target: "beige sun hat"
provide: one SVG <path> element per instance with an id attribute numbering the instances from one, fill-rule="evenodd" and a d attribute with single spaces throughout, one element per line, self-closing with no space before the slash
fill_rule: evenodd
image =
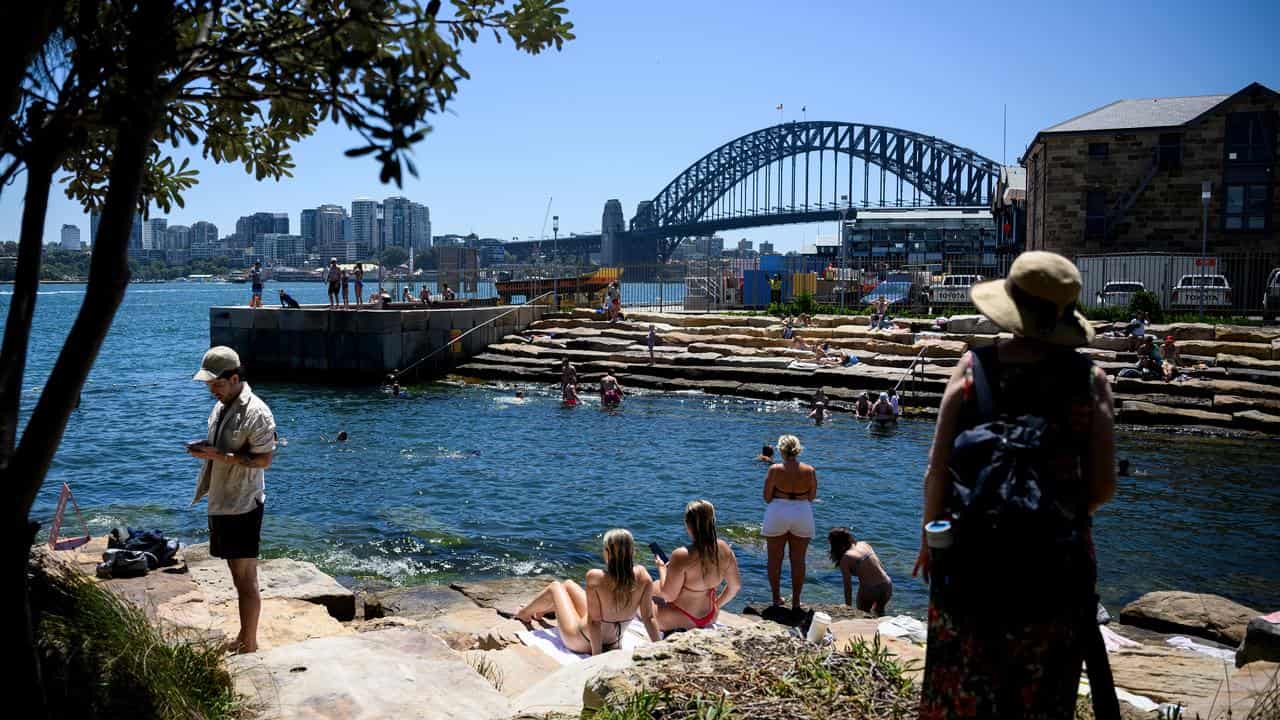
<path id="1" fill-rule="evenodd" d="M 1087 345 L 1092 341 L 1095 332 L 1087 320 L 1076 308 L 1082 282 L 1079 271 L 1068 259 L 1055 253 L 1031 250 L 1020 255 L 1015 260 L 1006 279 L 984 282 L 971 287 L 971 298 L 978 310 L 999 327 L 1018 336 L 1051 344 L 1072 347 Z"/>

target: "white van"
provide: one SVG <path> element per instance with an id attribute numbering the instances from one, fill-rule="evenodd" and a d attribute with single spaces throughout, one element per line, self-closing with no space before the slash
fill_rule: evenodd
<path id="1" fill-rule="evenodd" d="M 983 281 L 983 275 L 948 275 L 943 277 L 941 282 L 931 286 L 930 290 L 932 303 L 937 305 L 954 304 L 970 304 L 970 290 L 974 285 Z"/>

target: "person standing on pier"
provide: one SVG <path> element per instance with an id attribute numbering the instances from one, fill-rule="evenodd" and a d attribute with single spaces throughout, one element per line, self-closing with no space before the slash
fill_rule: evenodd
<path id="1" fill-rule="evenodd" d="M 329 307 L 332 309 L 338 307 L 338 302 L 341 283 L 342 285 L 342 272 L 338 266 L 336 257 L 332 257 L 330 261 L 326 274 L 326 279 L 328 287 L 328 293 Z"/>
<path id="2" fill-rule="evenodd" d="M 188 454 L 203 461 L 192 506 L 208 496 L 209 554 L 226 560 L 238 598 L 240 632 L 228 649 L 238 653 L 257 652 L 257 631 L 261 608 L 257 571 L 265 497 L 265 471 L 271 464 L 277 440 L 274 418 L 269 408 L 246 384 L 238 353 L 229 347 L 217 346 L 207 351 L 193 380 L 204 383 L 217 401 L 207 419 L 207 439 L 187 445 Z"/>
<path id="3" fill-rule="evenodd" d="M 342 304 L 344 308 L 350 308 L 349 297 L 349 287 L 352 279 L 350 271 L 343 269 L 341 274 L 342 274 L 341 294 Z"/>
<path id="4" fill-rule="evenodd" d="M 364 271 L 361 263 L 356 263 L 353 273 L 354 285 L 354 290 L 357 308 L 361 307 L 363 303 L 363 283 Z"/>
<path id="5" fill-rule="evenodd" d="M 261 308 L 262 304 L 263 283 L 261 263 L 255 261 L 250 271 L 251 285 L 251 300 L 250 307 Z"/>
<path id="6" fill-rule="evenodd" d="M 657 339 L 656 332 L 654 325 L 650 324 L 648 328 L 647 342 L 650 364 L 654 364 L 654 350 Z"/>

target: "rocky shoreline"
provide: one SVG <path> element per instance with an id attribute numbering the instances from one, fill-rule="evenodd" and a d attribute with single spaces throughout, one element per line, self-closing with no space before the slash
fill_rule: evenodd
<path id="1" fill-rule="evenodd" d="M 790 629 L 751 615 L 721 614 L 722 630 L 684 632 L 663 642 L 565 664 L 516 637 L 525 627 L 510 616 L 550 578 L 528 577 L 408 587 L 372 592 L 352 591 L 308 563 L 285 558 L 261 561 L 259 573 L 263 604 L 259 654 L 231 658 L 228 664 L 251 718 L 366 718 L 399 717 L 462 720 L 573 717 L 639 689 L 660 686 L 659 679 L 743 663 L 744 647 L 772 647 L 777 662 L 786 648 L 813 648 L 793 638 Z M 1280 658 L 1280 615 L 1266 616 L 1218 596 L 1160 591 L 1146 595 L 1117 612 L 1118 621 L 1107 626 L 1111 664 L 1126 707 L 1133 712 L 1166 703 L 1182 704 L 1185 717 L 1244 717 L 1269 687 L 1273 696 Z M 184 548 L 178 565 L 140 578 L 103 580 L 104 585 L 144 610 L 154 623 L 187 636 L 217 641 L 233 636 L 238 626 L 235 595 L 224 563 L 208 556 L 206 545 Z M 832 636 L 838 649 L 856 640 L 877 642 L 906 666 L 907 677 L 918 679 L 925 652 L 922 644 L 850 608 L 817 606 L 833 613 Z M 107 543 L 103 537 L 75 551 L 53 553 L 40 545 L 32 551 L 38 561 L 65 563 L 90 576 Z"/>
<path id="2" fill-rule="evenodd" d="M 951 371 L 964 352 L 1008 337 L 983 316 L 950 317 L 945 330 L 937 330 L 933 320 L 899 320 L 895 330 L 870 330 L 868 318 L 860 316 L 817 316 L 809 326 L 794 329 L 806 341 L 821 341 L 860 360 L 855 366 L 798 369 L 793 363 L 814 358 L 811 352 L 791 349 L 778 319 L 761 316 L 632 312 L 617 324 L 603 321 L 591 310 L 545 316 L 520 335 L 508 335 L 453 371 L 458 378 L 488 381 L 558 383 L 560 362 L 566 357 L 574 363 L 586 392 L 608 371 L 628 387 L 669 391 L 700 391 L 710 394 L 779 401 L 808 400 L 818 388 L 824 388 L 834 410 L 849 411 L 858 394 L 899 388 L 905 413 L 934 414 Z M 1121 378 L 1116 375 L 1137 362 L 1127 339 L 1105 334 L 1119 325 L 1098 322 L 1096 340 L 1084 351 L 1111 377 L 1119 424 L 1221 435 L 1280 436 L 1280 329 L 1202 324 L 1151 325 L 1146 332 L 1161 338 L 1172 334 L 1182 351 L 1187 381 L 1171 382 Z M 650 362 L 646 341 L 650 323 L 661 339 Z"/>

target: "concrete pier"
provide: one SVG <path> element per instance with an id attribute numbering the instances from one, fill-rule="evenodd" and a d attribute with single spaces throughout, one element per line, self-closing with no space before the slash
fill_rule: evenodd
<path id="1" fill-rule="evenodd" d="M 440 374 L 478 354 L 507 335 L 520 332 L 543 316 L 544 306 L 494 306 L 439 308 L 403 304 L 384 309 L 331 309 L 325 306 L 305 306 L 299 310 L 276 307 L 251 308 L 242 306 L 210 308 L 210 345 L 225 345 L 237 350 L 249 376 L 329 382 L 378 381 L 394 369 L 405 369 L 453 341 L 453 346 L 438 353 L 412 370 L 411 377 L 428 377 Z M 455 342 L 464 332 L 481 328 Z"/>

